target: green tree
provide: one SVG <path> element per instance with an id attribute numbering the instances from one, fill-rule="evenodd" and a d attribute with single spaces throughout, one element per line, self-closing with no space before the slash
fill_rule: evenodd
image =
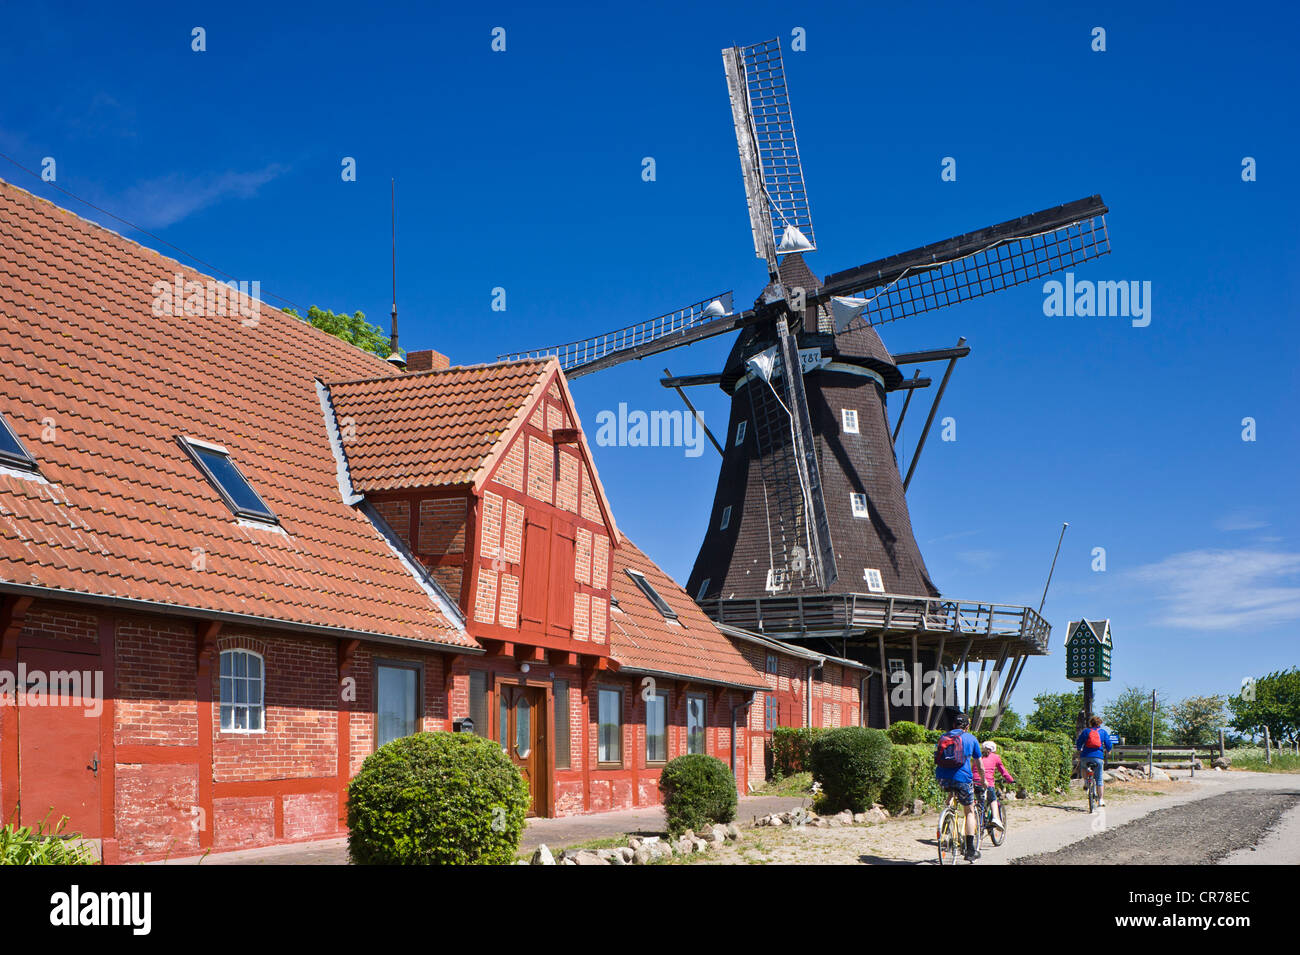
<path id="1" fill-rule="evenodd" d="M 1103 708 L 1103 716 L 1109 729 L 1121 736 L 1128 745 L 1139 745 L 1145 743 L 1151 738 L 1152 724 L 1152 693 L 1147 688 L 1128 686 L 1114 700 Z M 1157 697 L 1156 703 L 1154 745 L 1166 745 L 1170 742 L 1169 705 Z"/>
<path id="2" fill-rule="evenodd" d="M 1063 732 L 1074 738 L 1077 714 L 1084 709 L 1084 696 L 1082 687 L 1074 691 L 1059 693 L 1044 692 L 1034 697 L 1035 709 L 1028 717 L 1028 727 L 1040 731 L 1050 731 Z"/>
<path id="3" fill-rule="evenodd" d="M 1024 722 L 1021 716 L 1015 710 L 1008 706 L 1003 712 L 1001 720 L 998 727 L 998 732 L 1010 735 L 1020 732 L 1024 729 Z"/>
<path id="4" fill-rule="evenodd" d="M 1300 733 L 1300 669 L 1293 668 L 1285 671 L 1275 671 L 1244 686 L 1242 693 L 1228 698 L 1228 706 L 1232 714 L 1231 726 L 1241 732 L 1257 736 L 1267 727 L 1273 741 L 1295 740 Z"/>
<path id="5" fill-rule="evenodd" d="M 1219 695 L 1189 697 L 1173 705 L 1170 710 L 1173 742 L 1177 745 L 1188 746 L 1208 746 L 1215 742 L 1217 730 L 1224 725 L 1224 710 L 1225 698 Z"/>
<path id="6" fill-rule="evenodd" d="M 324 310 L 312 304 L 305 320 L 314 327 L 364 350 L 385 358 L 391 354 L 390 339 L 381 329 L 367 321 L 363 312 L 358 310 L 351 315 Z M 302 318 L 293 308 L 286 308 L 285 312 L 295 317 Z"/>

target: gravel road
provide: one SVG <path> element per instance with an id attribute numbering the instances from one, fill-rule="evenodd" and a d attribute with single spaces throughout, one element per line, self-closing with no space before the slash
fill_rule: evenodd
<path id="1" fill-rule="evenodd" d="M 1052 852 L 1020 857 L 1012 864 L 1047 865 L 1101 864 L 1106 865 L 1149 864 L 1200 865 L 1217 863 L 1235 851 L 1256 845 L 1264 834 L 1276 825 L 1284 814 L 1300 804 L 1300 791 L 1249 789 L 1225 792 L 1151 812 L 1123 825 L 1109 828 L 1100 833 Z"/>

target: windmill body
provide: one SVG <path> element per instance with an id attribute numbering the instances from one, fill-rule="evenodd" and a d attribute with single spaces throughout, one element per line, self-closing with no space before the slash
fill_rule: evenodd
<path id="1" fill-rule="evenodd" d="M 569 343 L 501 358 L 557 356 L 571 378 L 724 334 L 739 333 L 721 372 L 661 379 L 666 388 L 716 384 L 730 397 L 731 408 L 712 513 L 687 589 L 715 621 L 780 638 L 813 643 L 879 667 L 868 707 L 872 726 L 905 717 L 932 727 L 944 721 L 944 702 L 911 694 L 903 705 L 888 701 L 900 668 L 919 684 L 920 670 L 939 669 L 948 677 L 978 661 L 981 680 L 962 704 L 973 704 L 977 727 L 987 713 L 997 722 L 1028 656 L 1046 653 L 1051 628 L 1032 608 L 943 597 L 930 576 L 913 534 L 905 493 L 956 361 L 970 352 L 962 340 L 954 347 L 891 356 L 875 327 L 1037 279 L 1109 252 L 1104 202 L 1096 195 L 818 278 L 803 257 L 817 249 L 778 41 L 722 51 L 755 252 L 767 264 L 767 284 L 749 309 L 735 313 L 729 291 L 646 321 Z M 895 438 L 916 392 L 933 384 L 918 371 L 907 379 L 899 366 L 948 363 L 906 470 L 895 452 Z M 891 430 L 888 405 L 891 396 L 902 399 Z"/>

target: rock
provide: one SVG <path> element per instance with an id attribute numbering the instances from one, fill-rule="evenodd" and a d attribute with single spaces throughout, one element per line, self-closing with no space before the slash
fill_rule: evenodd
<path id="1" fill-rule="evenodd" d="M 556 863 L 553 855 L 546 844 L 542 844 L 537 847 L 531 859 L 531 865 L 555 865 Z"/>
<path id="2" fill-rule="evenodd" d="M 651 863 L 655 858 L 654 853 L 643 845 L 634 850 L 632 861 L 633 865 L 646 865 Z"/>
<path id="3" fill-rule="evenodd" d="M 518 865 L 528 865 L 531 863 L 527 860 L 519 859 L 513 864 Z"/>
<path id="4" fill-rule="evenodd" d="M 700 838 L 709 843 L 723 843 L 726 839 L 726 831 L 725 827 L 719 824 L 715 824 L 700 834 Z"/>
<path id="5" fill-rule="evenodd" d="M 629 838 L 628 846 L 634 851 L 642 847 L 643 843 L 643 839 L 636 837 Z"/>
<path id="6" fill-rule="evenodd" d="M 819 816 L 812 816 L 806 824 L 806 825 L 818 828 L 826 828 L 829 824 L 826 818 Z"/>
<path id="7" fill-rule="evenodd" d="M 1217 769 L 1224 770 L 1229 768 L 1231 764 L 1231 757 L 1225 755 L 1214 759 L 1212 763 L 1212 766 Z"/>
<path id="8" fill-rule="evenodd" d="M 679 839 L 675 845 L 676 852 L 681 855 L 691 855 L 695 850 L 694 839 L 689 839 L 684 836 Z"/>
<path id="9" fill-rule="evenodd" d="M 1199 759 L 1194 759 L 1193 764 L 1195 769 L 1199 770 L 1203 770 L 1205 768 L 1203 762 Z"/>
<path id="10" fill-rule="evenodd" d="M 883 814 L 885 818 L 889 818 L 890 814 L 889 810 L 882 805 L 878 803 L 874 803 L 872 807 L 873 809 L 877 809 Z"/>
<path id="11" fill-rule="evenodd" d="M 711 845 L 702 838 L 696 838 L 693 842 L 693 848 L 696 853 L 702 853 L 707 852 Z"/>
<path id="12" fill-rule="evenodd" d="M 635 851 L 629 846 L 625 847 L 622 847 L 617 850 L 623 861 L 623 864 L 631 864 Z"/>
<path id="13" fill-rule="evenodd" d="M 1223 771 L 1222 767 L 1218 766 L 1214 766 L 1212 771 L 1219 772 L 1223 772 Z"/>
<path id="14" fill-rule="evenodd" d="M 557 864 L 562 865 L 576 865 L 578 864 L 575 859 L 565 857 Z"/>
<path id="15" fill-rule="evenodd" d="M 1009 791 L 1000 795 L 1007 801 L 1014 801 L 1018 798 L 1015 792 Z"/>
<path id="16" fill-rule="evenodd" d="M 573 858 L 573 863 L 577 865 L 609 865 L 610 863 L 595 852 L 588 850 L 581 850 Z M 566 862 L 568 857 L 566 853 Z"/>
<path id="17" fill-rule="evenodd" d="M 923 800 L 919 799 L 914 799 L 912 806 L 912 813 L 916 815 L 924 814 L 925 809 L 925 805 Z"/>
<path id="18" fill-rule="evenodd" d="M 849 825 L 853 824 L 854 818 L 854 813 L 850 810 L 846 809 L 837 814 L 836 819 L 838 819 L 841 825 Z"/>
<path id="19" fill-rule="evenodd" d="M 765 824 L 769 826 L 778 827 L 783 825 L 784 823 L 779 815 L 772 815 L 767 817 Z"/>
<path id="20" fill-rule="evenodd" d="M 682 834 L 681 838 L 689 840 L 694 840 L 696 837 L 696 833 L 690 829 L 686 829 Z"/>
<path id="21" fill-rule="evenodd" d="M 1164 771 L 1158 768 L 1153 768 L 1150 777 L 1154 781 L 1170 781 L 1171 777 Z"/>
<path id="22" fill-rule="evenodd" d="M 726 838 L 731 841 L 736 841 L 740 839 L 741 835 L 740 829 L 733 823 L 729 823 L 725 828 Z"/>
<path id="23" fill-rule="evenodd" d="M 853 824 L 860 824 L 866 821 L 866 814 L 861 812 L 853 814 Z"/>
<path id="24" fill-rule="evenodd" d="M 879 807 L 873 806 L 865 815 L 868 822 L 883 822 L 888 818 L 888 814 L 883 808 Z"/>

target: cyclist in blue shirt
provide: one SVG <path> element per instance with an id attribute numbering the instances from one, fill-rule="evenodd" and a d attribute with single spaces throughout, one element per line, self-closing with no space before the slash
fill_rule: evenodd
<path id="1" fill-rule="evenodd" d="M 1102 717 L 1094 715 L 1090 718 L 1089 725 L 1079 735 L 1076 740 L 1076 750 L 1079 752 L 1081 771 L 1088 765 L 1092 765 L 1099 805 L 1104 808 L 1103 789 L 1104 758 L 1112 747 L 1111 737 L 1108 729 L 1104 727 Z"/>
<path id="2" fill-rule="evenodd" d="M 964 857 L 970 862 L 982 857 L 974 845 L 979 823 L 975 810 L 971 760 L 974 760 L 975 771 L 983 778 L 980 742 L 968 731 L 969 719 L 963 712 L 953 716 L 953 729 L 942 738 L 936 751 L 935 779 L 941 788 L 954 794 L 964 810 L 965 820 L 965 840 Z M 959 765 L 946 765 L 942 755 L 946 745 L 953 756 L 947 762 L 959 762 Z"/>

